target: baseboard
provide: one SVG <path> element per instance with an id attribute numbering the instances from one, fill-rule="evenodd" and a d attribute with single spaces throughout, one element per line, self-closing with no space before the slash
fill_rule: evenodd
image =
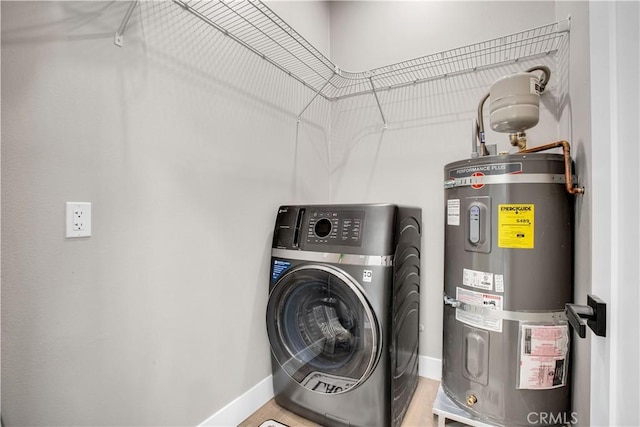
<path id="1" fill-rule="evenodd" d="M 441 381 L 442 364 L 442 360 L 426 356 L 419 356 L 419 376 Z"/>
<path id="2" fill-rule="evenodd" d="M 242 395 L 237 398 L 200 424 L 200 427 L 236 426 L 255 412 L 260 407 L 274 396 L 272 382 L 272 376 L 270 375 Z M 419 376 L 437 380 L 441 380 L 442 361 L 438 359 L 426 356 L 419 356 Z"/>
<path id="3" fill-rule="evenodd" d="M 249 390 L 218 411 L 199 425 L 202 427 L 237 426 L 274 396 L 272 380 L 272 376 L 270 375 Z"/>

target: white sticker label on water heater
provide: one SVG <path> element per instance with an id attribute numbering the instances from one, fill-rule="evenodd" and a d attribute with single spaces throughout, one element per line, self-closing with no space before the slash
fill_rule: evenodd
<path id="1" fill-rule="evenodd" d="M 468 287 L 472 287 L 490 291 L 493 287 L 493 273 L 478 271 L 464 268 L 463 271 L 463 285 Z"/>
<path id="2" fill-rule="evenodd" d="M 447 225 L 451 225 L 460 226 L 460 199 L 448 199 L 447 202 Z"/>
<path id="3" fill-rule="evenodd" d="M 484 309 L 488 308 L 494 310 L 499 311 L 503 310 L 503 298 L 502 296 L 473 291 L 458 287 L 456 289 L 456 299 L 459 301 L 469 305 Z M 502 318 L 472 311 L 466 311 L 457 307 L 456 312 L 456 320 L 475 327 L 502 333 Z"/>
<path id="4" fill-rule="evenodd" d="M 502 274 L 496 274 L 494 275 L 495 287 L 495 291 L 501 293 L 505 292 L 504 291 L 504 278 Z"/>
<path id="5" fill-rule="evenodd" d="M 567 370 L 567 359 L 569 347 L 569 338 L 568 325 L 564 324 L 558 325 L 538 325 L 522 323 L 520 327 L 520 356 L 518 389 L 524 389 L 541 390 L 561 387 L 566 384 Z"/>

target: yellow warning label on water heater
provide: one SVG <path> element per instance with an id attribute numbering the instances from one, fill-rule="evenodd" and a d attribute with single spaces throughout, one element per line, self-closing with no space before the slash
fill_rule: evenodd
<path id="1" fill-rule="evenodd" d="M 534 248 L 534 204 L 498 204 L 498 246 L 502 248 L 509 248 L 530 249 Z"/>

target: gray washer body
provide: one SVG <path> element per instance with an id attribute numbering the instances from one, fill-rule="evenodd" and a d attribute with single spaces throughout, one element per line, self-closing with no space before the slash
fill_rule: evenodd
<path id="1" fill-rule="evenodd" d="M 281 406 L 325 426 L 398 427 L 402 421 L 417 385 L 418 376 L 419 292 L 420 279 L 421 209 L 388 204 L 364 205 L 327 205 L 283 206 L 279 208 L 274 232 L 269 289 L 270 295 L 267 310 L 267 329 L 272 351 L 273 385 L 276 402 Z M 339 393 L 318 391 L 305 385 L 305 377 L 314 373 L 332 373 L 352 364 L 354 357 L 348 356 L 336 361 L 336 366 L 315 364 L 313 360 L 305 365 L 287 371 L 286 367 L 296 363 L 296 354 L 301 354 L 298 336 L 308 318 L 296 315 L 295 295 L 301 301 L 305 299 L 306 286 L 313 292 L 312 282 L 326 283 L 328 287 L 344 289 L 346 277 L 362 300 L 347 304 L 357 318 L 363 320 L 366 306 L 371 312 L 371 321 L 356 321 L 352 327 L 340 315 L 343 326 L 351 331 L 365 330 L 362 354 L 374 356 L 371 370 L 355 386 Z M 384 257 L 385 265 L 358 265 L 367 255 L 374 259 Z M 356 362 L 352 372 L 368 361 L 367 357 L 362 357 L 362 364 Z M 317 233 L 321 220 L 325 224 L 324 233 Z M 326 272 L 326 280 L 318 272 Z"/>
<path id="2" fill-rule="evenodd" d="M 561 183 L 507 183 L 485 185 L 481 188 L 462 186 L 445 189 L 445 251 L 444 294 L 454 299 L 459 289 L 502 296 L 503 310 L 522 313 L 535 312 L 562 311 L 565 304 L 572 301 L 573 263 L 573 200 Z M 444 309 L 443 361 L 442 384 L 444 391 L 455 403 L 477 418 L 494 423 L 506 425 L 543 425 L 556 424 L 559 419 L 570 420 L 570 391 L 569 366 L 565 366 L 567 374 L 566 385 L 551 389 L 537 390 L 518 388 L 519 362 L 519 321 L 502 319 L 502 333 L 467 324 L 456 319 L 456 308 L 446 303 Z M 467 176 L 475 170 L 484 170 L 490 175 L 492 170 L 486 165 L 498 165 L 506 175 L 515 173 L 524 180 L 533 175 L 562 175 L 564 171 L 563 156 L 555 154 L 514 154 L 459 161 L 445 166 L 445 181 L 462 174 Z M 500 204 L 532 204 L 535 208 L 533 248 L 499 248 L 498 211 Z M 484 290 L 462 284 L 464 269 L 503 275 L 504 291 Z M 473 226 L 470 211 L 473 205 L 482 206 L 481 242 L 470 244 L 470 230 Z M 449 224 L 447 202 L 459 200 L 459 225 Z M 477 396 L 477 402 L 470 406 L 466 399 L 471 395 Z M 554 415 L 540 417 L 541 413 Z M 474 375 L 469 374 L 470 365 Z"/>

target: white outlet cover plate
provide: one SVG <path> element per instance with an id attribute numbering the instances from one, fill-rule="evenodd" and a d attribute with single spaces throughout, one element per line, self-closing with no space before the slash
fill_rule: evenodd
<path id="1" fill-rule="evenodd" d="M 66 238 L 87 237 L 91 236 L 91 202 L 66 202 Z"/>

